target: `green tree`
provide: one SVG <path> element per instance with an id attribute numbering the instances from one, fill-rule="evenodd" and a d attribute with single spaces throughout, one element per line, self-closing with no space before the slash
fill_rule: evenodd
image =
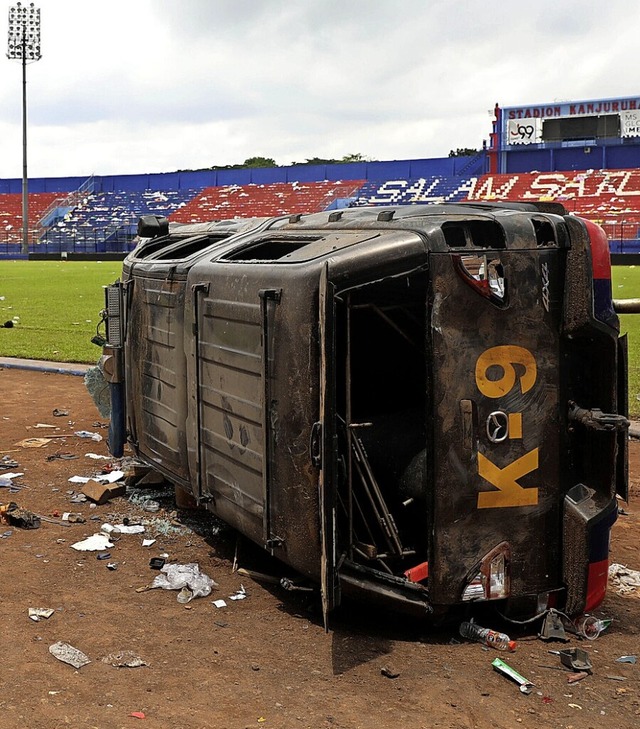
<path id="1" fill-rule="evenodd" d="M 278 167 L 278 166 L 273 158 L 269 158 L 260 156 L 255 156 L 246 159 L 241 167 L 248 168 Z"/>
<path id="2" fill-rule="evenodd" d="M 472 148 L 458 148 L 455 150 L 451 150 L 448 155 L 449 157 L 474 156 L 479 153 L 479 150 Z"/>

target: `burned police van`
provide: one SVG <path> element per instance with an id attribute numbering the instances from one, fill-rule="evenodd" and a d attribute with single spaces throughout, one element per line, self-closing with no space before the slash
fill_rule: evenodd
<path id="1" fill-rule="evenodd" d="M 400 612 L 429 616 L 474 601 L 497 601 L 506 614 L 533 616 L 553 605 L 571 616 L 593 610 L 605 598 L 610 530 L 617 516 L 616 494 L 627 497 L 626 349 L 613 307 L 608 244 L 602 229 L 551 204 L 425 204 L 390 208 L 357 208 L 284 218 L 227 221 L 169 231 L 165 220 L 142 218 L 139 232 L 147 238 L 125 259 L 122 280 L 106 289 L 107 337 L 102 366 L 112 388 L 111 450 L 119 456 L 126 440 L 133 452 L 207 509 L 321 587 L 324 617 L 346 596 L 377 601 Z"/>

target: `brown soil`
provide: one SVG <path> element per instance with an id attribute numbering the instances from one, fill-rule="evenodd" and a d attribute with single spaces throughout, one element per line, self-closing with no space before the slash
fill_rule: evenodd
<path id="1" fill-rule="evenodd" d="M 0 526 L 0 534 L 12 530 L 0 543 L 2 578 L 0 613 L 4 636 L 0 727 L 99 729 L 139 726 L 173 729 L 267 727 L 277 728 L 470 727 L 624 728 L 640 725 L 640 666 L 615 662 L 620 655 L 640 654 L 640 598 L 620 597 L 611 590 L 601 611 L 615 622 L 596 642 L 568 644 L 588 649 L 594 674 L 571 686 L 550 649 L 563 646 L 539 641 L 534 628 L 511 630 L 519 642 L 517 651 L 502 658 L 537 685 L 528 697 L 490 666 L 497 653 L 471 643 L 454 644 L 456 625 L 435 629 L 372 612 L 366 605 L 353 606 L 334 617 L 330 634 L 325 634 L 314 595 L 286 592 L 277 585 L 264 585 L 232 572 L 234 555 L 241 567 L 272 573 L 280 569 L 225 527 L 214 535 L 211 520 L 202 518 L 180 533 L 162 537 L 150 524 L 144 536 L 158 538 L 154 546 L 143 548 L 141 535 L 123 535 L 111 550 L 111 560 L 97 560 L 95 552 L 75 552 L 70 545 L 98 531 L 103 522 L 118 523 L 123 516 L 164 520 L 175 507 L 168 492 L 160 495 L 161 511 L 152 515 L 122 497 L 100 507 L 70 503 L 73 475 L 89 476 L 104 464 L 85 457 L 85 452 L 107 453 L 106 445 L 70 435 L 80 429 L 107 434 L 79 376 L 0 369 L 1 424 L 0 457 L 8 455 L 19 462 L 21 491 L 11 494 L 3 488 L 0 497 L 46 517 L 68 511 L 83 513 L 87 523 L 67 526 L 45 521 L 37 531 Z M 210 596 L 181 605 L 174 591 L 136 591 L 154 578 L 148 559 L 165 552 L 172 562 L 195 562 L 220 585 Z M 638 551 L 639 521 L 640 444 L 631 442 L 632 500 L 614 526 L 611 559 L 640 570 Z M 78 670 L 53 658 L 48 647 L 59 640 L 86 652 L 92 662 Z M 149 665 L 136 668 L 116 668 L 101 661 L 105 655 L 130 649 Z M 71 434 L 40 448 L 18 448 L 17 441 L 48 434 Z M 50 607 L 56 611 L 48 620 L 31 621 L 28 607 Z M 244 584 L 248 599 L 236 602 L 227 599 Z M 74 460 L 46 459 L 58 451 L 78 456 Z M 228 606 L 217 610 L 211 600 L 225 598 Z M 53 417 L 53 408 L 68 409 L 69 416 Z M 53 424 L 59 430 L 35 429 L 37 423 Z M 116 571 L 107 569 L 107 561 L 118 562 Z M 144 720 L 130 715 L 142 711 Z"/>

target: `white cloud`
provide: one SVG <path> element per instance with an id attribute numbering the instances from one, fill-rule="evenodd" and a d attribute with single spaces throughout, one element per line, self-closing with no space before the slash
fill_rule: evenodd
<path id="1" fill-rule="evenodd" d="M 606 5 L 587 5 L 577 0 L 540 0 L 535 6 L 525 2 L 408 0 L 396 4 L 383 0 L 134 0 L 97 3 L 78 0 L 41 0 L 43 59 L 28 67 L 29 169 L 31 177 L 168 171 L 240 162 L 252 155 L 273 157 L 281 165 L 315 156 L 334 157 L 357 152 L 382 160 L 444 156 L 454 147 L 479 147 L 490 131 L 488 111 L 496 101 L 506 106 L 571 99 L 625 96 L 640 93 L 635 77 L 635 35 L 640 15 L 637 0 L 612 0 Z M 21 177 L 21 64 L 0 58 L 0 177 Z"/>

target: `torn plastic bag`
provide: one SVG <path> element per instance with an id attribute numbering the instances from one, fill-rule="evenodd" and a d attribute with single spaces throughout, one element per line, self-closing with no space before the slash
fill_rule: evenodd
<path id="1" fill-rule="evenodd" d="M 187 564 L 168 564 L 161 568 L 161 572 L 154 579 L 151 585 L 152 588 L 160 588 L 170 590 L 180 590 L 187 586 L 192 592 L 194 597 L 203 597 L 209 595 L 213 587 L 218 587 L 217 583 L 205 574 L 201 572 L 198 563 L 191 563 Z"/>

